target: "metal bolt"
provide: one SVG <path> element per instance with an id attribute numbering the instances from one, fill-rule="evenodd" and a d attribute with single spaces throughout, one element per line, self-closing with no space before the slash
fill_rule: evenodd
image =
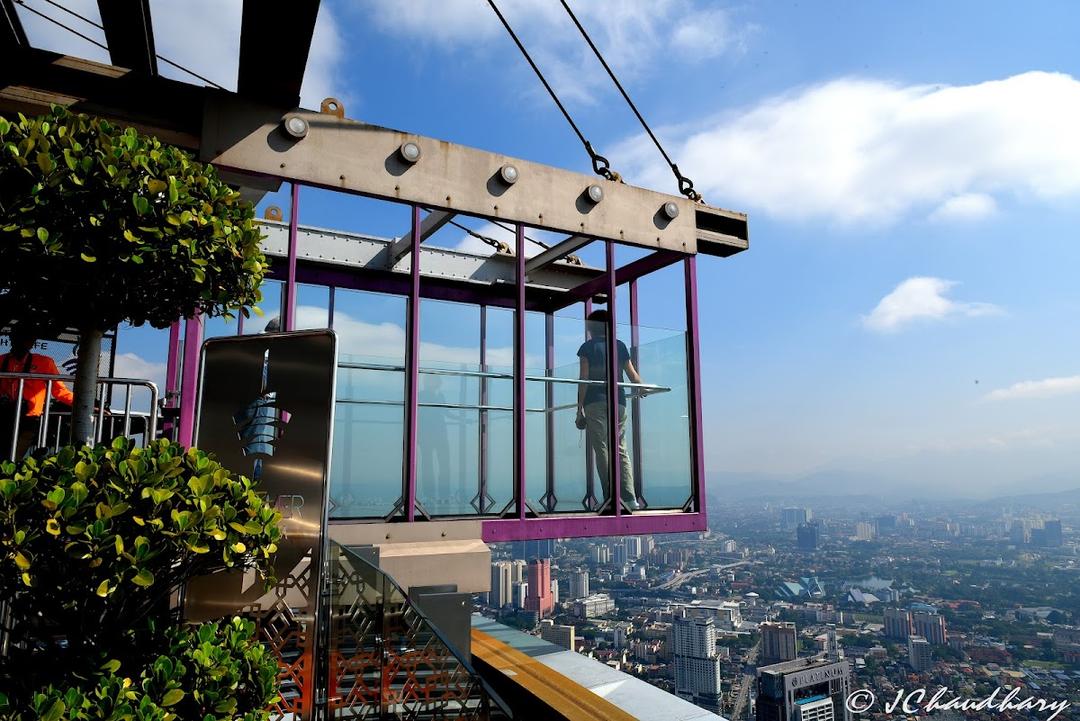
<path id="1" fill-rule="evenodd" d="M 673 220 L 678 217 L 680 210 L 678 204 L 673 201 L 665 202 L 662 207 L 662 212 L 668 219 Z"/>
<path id="2" fill-rule="evenodd" d="M 603 188 L 597 184 L 593 184 L 588 187 L 586 193 L 589 200 L 595 204 L 601 202 L 604 196 Z"/>

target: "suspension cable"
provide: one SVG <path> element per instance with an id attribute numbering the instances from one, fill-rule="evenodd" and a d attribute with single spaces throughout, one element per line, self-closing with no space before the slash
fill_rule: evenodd
<path id="1" fill-rule="evenodd" d="M 594 53 L 625 100 L 673 172 L 678 182 L 679 192 L 695 202 L 704 202 L 702 196 L 694 188 L 693 182 L 681 173 L 676 163 L 674 163 L 642 115 L 590 36 L 568 4 L 567 0 L 560 0 L 562 5 L 589 46 Z"/>
<path id="2" fill-rule="evenodd" d="M 610 169 L 610 163 L 606 158 L 595 151 L 590 143 L 585 137 L 517 35 L 499 9 L 494 0 L 488 0 L 488 3 L 556 105 L 583 145 L 590 157 L 594 172 L 612 181 L 621 182 L 621 176 L 616 172 Z"/>
<path id="3" fill-rule="evenodd" d="M 44 14 L 27 4 L 25 0 L 15 0 L 27 10 L 100 48 L 110 52 L 109 47 L 83 34 L 51 17 Z M 226 89 L 219 84 L 155 52 L 155 58 L 181 71 L 218 89 Z M 104 31 L 104 26 L 81 14 L 68 8 L 54 0 L 43 0 L 48 4 L 94 27 Z"/>

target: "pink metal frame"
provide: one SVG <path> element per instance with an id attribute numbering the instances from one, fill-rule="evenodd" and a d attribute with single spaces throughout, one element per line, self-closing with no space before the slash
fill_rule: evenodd
<path id="1" fill-rule="evenodd" d="M 273 274 L 284 279 L 283 328 L 290 331 L 294 326 L 298 282 L 329 285 L 332 304 L 335 287 L 379 291 L 408 296 L 405 390 L 405 437 L 402 500 L 399 505 L 400 519 L 411 523 L 426 515 L 417 502 L 417 464 L 416 443 L 420 333 L 420 299 L 426 297 L 479 304 L 483 320 L 487 306 L 514 308 L 514 502 L 505 516 L 483 518 L 482 537 L 489 542 L 567 537 L 698 531 L 706 528 L 704 470 L 701 405 L 696 266 L 696 257 L 660 250 L 622 267 L 615 267 L 615 241 L 605 240 L 606 273 L 569 292 L 559 307 L 584 300 L 587 315 L 594 295 L 605 293 L 610 315 L 608 337 L 609 379 L 619 379 L 616 296 L 618 286 L 629 283 L 632 356 L 637 361 L 638 277 L 680 261 L 684 264 L 693 485 L 692 497 L 683 511 L 632 511 L 621 502 L 618 396 L 617 383 L 608 383 L 609 440 L 609 492 L 612 503 L 602 510 L 603 515 L 587 513 L 536 516 L 528 500 L 526 484 L 525 381 L 525 319 L 527 310 L 552 312 L 555 308 L 532 305 L 527 298 L 525 281 L 525 228 L 515 224 L 516 281 L 511 295 L 502 288 L 471 290 L 421 278 L 418 261 L 421 242 L 421 208 L 412 206 L 411 269 L 406 279 L 400 274 L 347 271 L 298 263 L 297 246 L 300 186 L 292 184 L 288 252 L 285 266 Z M 180 414 L 178 441 L 190 445 L 193 430 L 203 329 L 202 318 L 186 319 L 181 342 L 178 323 L 170 330 L 167 389 L 175 390 L 179 370 Z M 636 495 L 641 499 L 640 408 L 635 402 L 632 424 Z M 548 366 L 552 364 L 550 329 L 546 327 L 545 354 Z M 586 482 L 591 490 L 594 473 L 587 459 Z M 486 461 L 481 457 L 481 476 L 486 476 Z M 481 494 L 486 490 L 486 478 L 481 477 Z M 553 491 L 553 482 L 549 477 L 546 491 Z M 486 334 L 486 322 L 482 322 L 482 340 Z M 545 497 L 543 505 L 556 501 Z"/>

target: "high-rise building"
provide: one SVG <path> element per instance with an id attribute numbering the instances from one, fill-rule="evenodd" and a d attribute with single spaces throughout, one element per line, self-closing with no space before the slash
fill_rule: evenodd
<path id="1" fill-rule="evenodd" d="M 737 544 L 735 540 L 731 539 L 727 539 L 722 541 L 720 545 L 720 552 L 726 554 L 735 553 L 737 550 Z"/>
<path id="2" fill-rule="evenodd" d="M 718 710 L 722 696 L 721 683 L 721 660 L 716 650 L 716 630 L 712 617 L 700 618 L 676 618 L 673 623 L 671 634 L 676 693 L 698 705 L 711 710 Z"/>
<path id="3" fill-rule="evenodd" d="M 760 661 L 761 665 L 770 665 L 795 659 L 797 655 L 797 637 L 796 624 L 789 622 L 767 622 L 759 624 L 759 629 L 761 633 L 761 644 Z"/>
<path id="4" fill-rule="evenodd" d="M 512 604 L 515 609 L 522 610 L 526 608 L 526 601 L 528 593 L 528 582 L 520 582 L 512 585 Z"/>
<path id="5" fill-rule="evenodd" d="M 551 614 L 554 604 L 551 593 L 550 560 L 545 558 L 532 561 L 528 563 L 528 593 L 525 600 L 525 609 L 536 612 L 541 619 Z"/>
<path id="6" fill-rule="evenodd" d="M 512 600 L 512 569 L 509 561 L 498 561 L 491 564 L 491 589 L 489 593 L 489 605 L 499 609 L 510 604 Z"/>
<path id="7" fill-rule="evenodd" d="M 1048 520 L 1043 523 L 1042 529 L 1033 529 L 1031 532 L 1031 544 L 1044 547 L 1061 547 L 1063 543 L 1062 525 L 1060 520 Z"/>
<path id="8" fill-rule="evenodd" d="M 1030 542 L 1030 528 L 1027 522 L 1022 520 L 1013 520 L 1009 528 L 1010 541 L 1017 545 L 1022 545 Z"/>
<path id="9" fill-rule="evenodd" d="M 574 625 L 559 625 L 548 619 L 540 621 L 540 635 L 542 639 L 571 651 L 576 651 L 576 638 Z"/>
<path id="10" fill-rule="evenodd" d="M 558 605 L 560 597 L 559 587 L 559 583 L 558 579 L 553 578 L 551 581 L 551 589 L 552 603 Z"/>
<path id="11" fill-rule="evenodd" d="M 615 546 L 613 553 L 613 562 L 615 566 L 620 567 L 626 565 L 628 558 L 627 547 L 621 543 Z"/>
<path id="12" fill-rule="evenodd" d="M 908 638 L 908 660 L 909 664 L 914 671 L 921 672 L 930 669 L 933 665 L 933 659 L 932 646 L 928 640 L 918 635 L 915 635 Z"/>
<path id="13" fill-rule="evenodd" d="M 889 535 L 895 532 L 897 528 L 897 519 L 895 515 L 886 514 L 878 516 L 874 520 L 874 522 L 878 535 Z"/>
<path id="14" fill-rule="evenodd" d="M 851 672 L 848 661 L 818 657 L 798 659 L 768 666 L 760 666 L 757 671 L 757 688 L 756 721 L 850 721 L 851 716 L 846 706 L 846 700 L 850 692 Z"/>
<path id="15" fill-rule="evenodd" d="M 511 562 L 511 582 L 515 584 L 524 582 L 526 579 L 526 569 L 527 565 L 525 561 L 519 560 L 515 560 Z"/>
<path id="16" fill-rule="evenodd" d="M 872 540 L 875 536 L 875 529 L 874 524 L 864 521 L 860 521 L 856 523 L 855 530 L 855 540 L 862 541 L 867 541 Z"/>
<path id="17" fill-rule="evenodd" d="M 932 645 L 945 645 L 947 641 L 946 625 L 944 617 L 936 613 L 917 611 L 912 613 L 912 625 L 914 635 L 922 637 Z"/>
<path id="18" fill-rule="evenodd" d="M 627 559 L 632 561 L 636 560 L 642 556 L 642 552 L 643 546 L 641 537 L 635 536 L 629 536 L 624 539 L 624 544 L 626 549 Z"/>
<path id="19" fill-rule="evenodd" d="M 605 544 L 599 544 L 592 547 L 592 559 L 595 564 L 603 565 L 611 562 L 611 547 Z"/>
<path id="20" fill-rule="evenodd" d="M 786 530 L 791 530 L 797 528 L 800 524 L 807 523 L 812 519 L 812 510 L 800 507 L 786 507 L 781 510 L 781 527 Z"/>
<path id="21" fill-rule="evenodd" d="M 589 583 L 589 572 L 583 568 L 572 572 L 570 579 L 570 596 L 569 600 L 576 600 L 590 596 Z"/>
<path id="22" fill-rule="evenodd" d="M 884 633 L 887 638 L 899 640 L 906 640 L 913 634 L 912 617 L 910 611 L 896 608 L 886 608 L 884 611 Z"/>
<path id="23" fill-rule="evenodd" d="M 809 523 L 803 523 L 798 526 L 796 531 L 798 551 L 811 552 L 816 550 L 818 546 L 820 532 L 817 524 Z"/>

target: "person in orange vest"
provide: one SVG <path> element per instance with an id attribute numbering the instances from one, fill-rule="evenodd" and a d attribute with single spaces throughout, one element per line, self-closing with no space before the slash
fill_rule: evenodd
<path id="1" fill-rule="evenodd" d="M 48 382 L 40 379 L 27 379 L 23 381 L 22 399 L 18 398 L 19 380 L 15 378 L 0 378 L 0 458 L 21 458 L 38 437 L 41 417 L 44 411 Z M 50 356 L 32 353 L 37 340 L 33 332 L 26 328 L 17 328 L 11 332 L 11 351 L 0 356 L 0 373 L 60 375 L 55 361 Z M 73 404 L 73 394 L 66 384 L 55 380 L 51 385 L 51 393 L 54 400 L 69 407 Z M 14 423 L 16 415 L 20 416 L 18 438 L 14 437 Z"/>

